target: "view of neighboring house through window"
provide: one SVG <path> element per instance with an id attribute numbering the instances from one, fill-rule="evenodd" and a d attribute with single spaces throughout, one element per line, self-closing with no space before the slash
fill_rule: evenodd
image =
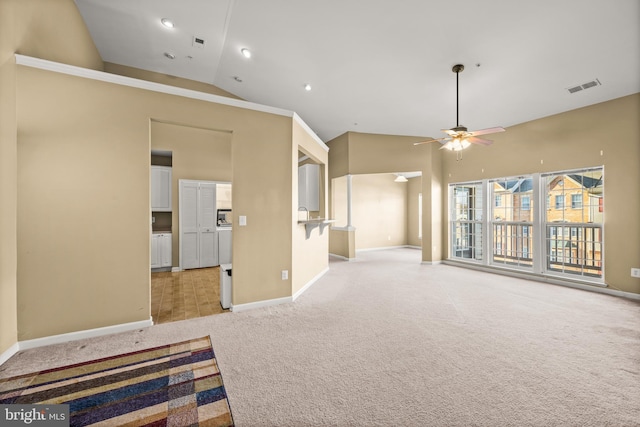
<path id="1" fill-rule="evenodd" d="M 571 203 L 570 207 L 560 208 L 556 206 L 548 208 L 544 217 L 546 225 L 546 267 L 547 271 L 601 278 L 602 274 L 603 224 L 603 172 L 601 168 L 571 173 L 544 174 L 545 188 L 547 195 L 563 199 L 570 197 Z"/>
<path id="2" fill-rule="evenodd" d="M 603 239 L 604 191 L 603 167 L 573 171 L 566 171 L 487 180 L 480 182 L 450 184 L 450 207 L 451 259 L 473 260 L 484 265 L 525 270 L 538 274 L 547 274 L 571 277 L 580 276 L 587 280 L 603 281 Z M 488 206 L 482 205 L 483 195 L 494 202 Z M 482 257 L 483 253 L 489 253 L 488 257 Z"/>
<path id="3" fill-rule="evenodd" d="M 531 176 L 490 180 L 490 188 L 495 198 L 500 197 L 502 202 L 500 206 L 494 206 L 490 218 L 491 227 L 490 227 L 493 244 L 491 263 L 496 264 L 530 268 L 534 264 L 531 256 L 533 219 L 532 208 L 533 180 Z"/>

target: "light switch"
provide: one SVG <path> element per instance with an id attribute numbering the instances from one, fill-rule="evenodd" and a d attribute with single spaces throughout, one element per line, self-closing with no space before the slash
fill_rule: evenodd
<path id="1" fill-rule="evenodd" d="M 247 224 L 247 220 L 246 216 L 241 216 L 243 215 L 239 216 L 239 226 L 246 226 Z"/>

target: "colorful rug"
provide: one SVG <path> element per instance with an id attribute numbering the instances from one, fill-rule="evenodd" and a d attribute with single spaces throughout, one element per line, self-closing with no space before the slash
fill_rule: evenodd
<path id="1" fill-rule="evenodd" d="M 209 337 L 182 342 L 16 377 L 0 380 L 0 404 L 69 404 L 71 426 L 99 425 L 118 426 L 186 426 L 190 425 L 233 426 L 233 421 L 226 393 Z"/>

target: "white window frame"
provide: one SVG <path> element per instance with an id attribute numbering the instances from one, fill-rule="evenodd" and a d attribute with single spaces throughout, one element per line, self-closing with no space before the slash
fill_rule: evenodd
<path id="1" fill-rule="evenodd" d="M 473 263 L 479 263 L 484 266 L 505 269 L 525 270 L 537 275 L 551 276 L 603 285 L 605 276 L 605 250 L 604 219 L 605 211 L 599 224 L 601 239 L 599 243 L 601 252 L 600 261 L 602 266 L 600 278 L 580 274 L 560 273 L 546 268 L 546 255 L 553 261 L 563 262 L 565 255 L 563 250 L 555 251 L 547 247 L 547 225 L 553 225 L 558 229 L 548 228 L 552 232 L 556 232 L 556 237 L 569 240 L 571 234 L 570 227 L 579 227 L 585 225 L 580 223 L 547 222 L 547 210 L 553 208 L 548 204 L 549 198 L 545 186 L 545 177 L 553 175 L 566 175 L 577 174 L 599 170 L 604 174 L 604 166 L 599 166 L 580 169 L 530 174 L 526 177 L 532 177 L 532 206 L 533 221 L 527 224 L 531 227 L 527 230 L 532 239 L 531 246 L 526 248 L 533 261 L 532 267 L 507 266 L 492 263 L 493 255 L 493 226 L 492 209 L 498 207 L 495 203 L 496 199 L 493 190 L 493 182 L 512 178 L 485 179 L 480 182 L 476 181 L 455 183 L 449 183 L 448 217 L 450 238 L 449 243 L 449 259 L 462 262 Z M 453 199 L 453 190 L 454 186 L 473 185 L 481 183 L 483 201 L 493 201 L 493 203 L 483 203 L 482 224 L 482 259 L 479 260 L 452 256 L 455 237 L 452 232 L 451 203 L 456 203 Z M 563 190 L 562 198 L 563 204 L 562 209 L 567 209 L 566 194 Z"/>

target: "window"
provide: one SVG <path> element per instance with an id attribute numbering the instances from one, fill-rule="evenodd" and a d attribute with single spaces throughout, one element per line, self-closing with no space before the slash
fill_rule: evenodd
<path id="1" fill-rule="evenodd" d="M 490 229 L 493 246 L 491 253 L 491 263 L 495 265 L 531 269 L 533 264 L 530 254 L 533 244 L 530 232 L 533 225 L 532 208 L 533 176 L 528 176 L 491 180 L 490 188 L 494 195 L 499 194 L 502 199 L 502 206 L 494 207 L 491 215 L 492 219 Z"/>
<path id="2" fill-rule="evenodd" d="M 546 273 L 602 279 L 603 255 L 603 209 L 601 209 L 604 192 L 603 168 L 595 168 L 586 170 L 545 174 L 543 178 L 547 195 L 555 195 L 557 201 L 560 196 L 564 201 L 565 195 L 569 194 L 571 198 L 571 209 L 560 211 L 547 211 L 545 221 L 547 230 L 545 246 L 547 254 L 544 268 Z M 563 227 L 557 226 L 558 222 L 564 223 Z"/>
<path id="3" fill-rule="evenodd" d="M 458 184 L 450 187 L 450 198 L 451 252 L 453 258 L 458 258 L 476 260 L 482 260 L 483 237 L 482 232 L 483 205 L 482 194 L 482 188 L 480 183 L 472 183 L 470 184 Z"/>
<path id="4" fill-rule="evenodd" d="M 571 205 L 572 209 L 581 209 L 582 207 L 582 194 L 572 194 L 571 197 Z"/>
<path id="5" fill-rule="evenodd" d="M 602 283 L 604 263 L 603 240 L 604 206 L 604 173 L 603 166 L 581 170 L 567 171 L 486 180 L 469 184 L 450 184 L 450 257 L 454 259 L 471 260 L 489 266 L 524 270 L 538 274 L 571 277 Z M 488 206 L 483 204 L 483 197 L 492 201 Z M 538 206 L 536 200 L 545 201 L 544 206 Z M 565 205 L 570 200 L 571 208 Z"/>

